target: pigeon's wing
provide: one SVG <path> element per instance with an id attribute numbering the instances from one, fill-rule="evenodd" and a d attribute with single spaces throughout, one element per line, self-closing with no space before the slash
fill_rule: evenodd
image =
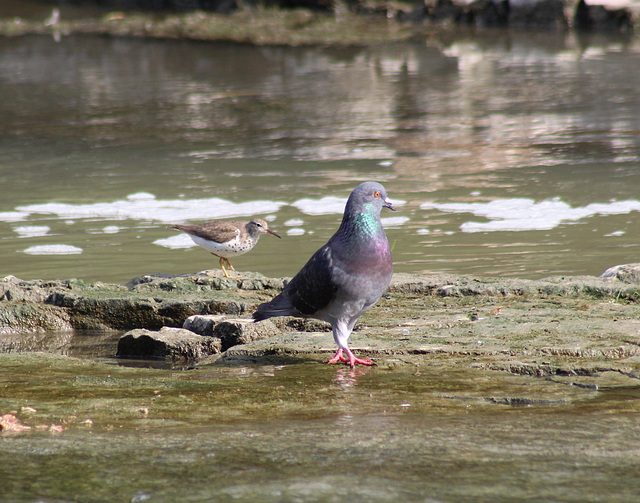
<path id="1" fill-rule="evenodd" d="M 269 302 L 261 304 L 253 316 L 256 321 L 275 316 L 312 316 L 329 304 L 334 297 L 338 287 L 332 280 L 332 258 L 331 249 L 326 245 L 315 253 L 300 271 L 294 277 L 280 294 Z"/>
<path id="2" fill-rule="evenodd" d="M 292 305 L 301 313 L 305 315 L 312 315 L 327 306 L 335 296 L 338 286 L 334 282 L 332 278 L 333 261 L 331 248 L 326 245 L 315 253 L 296 276 L 292 280 L 287 287 L 289 297 Z"/>

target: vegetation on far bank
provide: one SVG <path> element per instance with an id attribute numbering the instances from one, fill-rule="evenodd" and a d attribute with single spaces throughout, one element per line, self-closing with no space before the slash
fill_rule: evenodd
<path id="1" fill-rule="evenodd" d="M 458 30 L 483 30 L 495 28 L 507 28 L 516 30 L 600 32 L 628 36 L 633 35 L 634 13 L 626 9 L 608 9 L 599 5 L 589 5 L 584 1 L 566 3 L 561 0 L 545 0 L 512 4 L 507 0 L 500 2 L 475 0 L 467 4 L 458 4 L 450 0 L 438 0 L 424 4 L 379 2 L 351 4 L 336 4 L 332 9 L 284 8 L 276 6 L 243 5 L 224 13 L 197 10 L 184 12 L 172 11 L 117 11 L 69 16 L 54 7 L 49 18 L 12 16 L 0 20 L 0 36 L 19 36 L 29 34 L 49 34 L 57 38 L 74 34 L 83 34 L 234 42 L 261 45 L 365 45 L 375 43 L 401 41 L 444 32 L 454 33 Z"/>

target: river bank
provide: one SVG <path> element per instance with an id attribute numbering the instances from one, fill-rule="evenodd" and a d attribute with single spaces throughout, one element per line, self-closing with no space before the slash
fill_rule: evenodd
<path id="1" fill-rule="evenodd" d="M 259 45 L 321 45 L 356 46 L 399 41 L 463 37 L 476 30 L 509 29 L 529 31 L 556 32 L 574 30 L 582 35 L 597 33 L 632 36 L 640 7 L 634 3 L 610 6 L 599 3 L 552 0 L 517 2 L 490 2 L 479 0 L 466 4 L 443 0 L 422 5 L 407 3 L 364 3 L 350 6 L 339 4 L 329 9 L 282 8 L 257 6 L 237 8 L 224 14 L 204 11 L 177 12 L 152 10 L 102 11 L 75 8 L 67 13 L 68 7 L 53 10 L 45 16 L 40 5 L 35 16 L 28 7 L 17 7 L 12 3 L 7 11 L 15 15 L 0 19 L 0 35 L 10 37 L 31 34 L 48 34 L 57 38 L 72 35 L 99 35 L 244 43 Z"/>
<path id="2" fill-rule="evenodd" d="M 176 360 L 163 368 L 148 368 L 143 362 L 114 357 L 118 339 L 134 325 L 152 333 L 180 329 L 187 319 L 213 317 L 249 323 L 253 306 L 275 294 L 285 282 L 249 272 L 228 280 L 218 270 L 177 277 L 142 276 L 124 285 L 62 281 L 23 281 L 11 276 L 0 281 L 0 416 L 3 464 L 0 470 L 0 490 L 10 500 L 45 498 L 60 500 L 193 501 L 333 501 L 366 498 L 371 501 L 478 501 L 478 497 L 499 502 L 537 497 L 557 501 L 629 501 L 638 490 L 637 465 L 640 359 L 640 289 L 636 266 L 619 268 L 610 278 L 558 277 L 538 281 L 476 277 L 396 275 L 388 293 L 359 322 L 350 340 L 355 353 L 375 359 L 376 367 L 331 366 L 321 363 L 335 350 L 331 335 L 321 323 L 280 319 L 264 337 L 217 349 L 185 365 Z M 104 352 L 90 358 L 66 356 L 75 334 L 87 333 Z"/>
<path id="3" fill-rule="evenodd" d="M 640 374 L 640 288 L 634 266 L 620 267 L 612 278 L 558 277 L 536 280 L 396 274 L 387 295 L 361 319 L 351 340 L 353 350 L 375 359 L 382 368 L 436 359 L 441 362 L 449 358 L 449 364 L 537 377 L 564 379 L 596 388 L 622 382 L 634 386 Z M 151 338 L 173 329 L 179 341 L 196 334 L 208 343 L 207 350 L 163 350 L 159 357 L 197 359 L 186 363 L 253 364 L 289 358 L 321 362 L 335 349 L 328 325 L 317 322 L 282 318 L 254 325 L 249 318 L 256 305 L 276 295 L 287 281 L 249 273 L 228 280 L 217 270 L 182 276 L 143 276 L 121 285 L 76 281 L 23 281 L 9 275 L 0 282 L 0 331 L 3 335 L 2 352 L 22 352 L 35 344 L 31 335 L 22 344 L 19 337 L 51 330 L 63 335 L 71 330 L 123 332 L 143 329 Z M 61 343 L 54 338 L 48 343 L 56 349 Z M 155 356 L 133 351 L 138 357 Z M 121 349 L 120 356 L 133 356 Z"/>

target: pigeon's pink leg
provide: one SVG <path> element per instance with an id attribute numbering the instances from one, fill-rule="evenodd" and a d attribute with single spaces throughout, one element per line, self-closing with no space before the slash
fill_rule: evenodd
<path id="1" fill-rule="evenodd" d="M 369 359 L 362 359 L 358 358 L 352 353 L 350 349 L 346 348 L 345 347 L 345 352 L 346 352 L 349 358 L 349 363 L 351 368 L 354 368 L 355 364 L 359 364 L 369 366 L 371 366 L 376 365 Z"/>
<path id="2" fill-rule="evenodd" d="M 354 369 L 355 364 L 359 364 L 369 366 L 376 365 L 369 359 L 359 359 L 346 347 L 344 351 L 347 353 L 348 359 L 342 355 L 342 348 L 339 348 L 334 357 L 333 357 L 325 363 L 331 364 L 339 362 L 349 363 L 350 367 Z"/>
<path id="3" fill-rule="evenodd" d="M 342 355 L 342 348 L 339 348 L 335 355 L 325 363 L 330 364 L 341 362 L 348 362 L 349 360 Z"/>

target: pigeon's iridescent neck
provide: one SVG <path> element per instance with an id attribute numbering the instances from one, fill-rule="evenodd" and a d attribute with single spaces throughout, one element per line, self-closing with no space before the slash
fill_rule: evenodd
<path id="1" fill-rule="evenodd" d="M 346 213 L 342 225 L 345 234 L 352 237 L 354 236 L 364 241 L 368 241 L 375 239 L 384 234 L 378 211 L 373 205 L 368 204 L 360 211 L 350 213 Z"/>

